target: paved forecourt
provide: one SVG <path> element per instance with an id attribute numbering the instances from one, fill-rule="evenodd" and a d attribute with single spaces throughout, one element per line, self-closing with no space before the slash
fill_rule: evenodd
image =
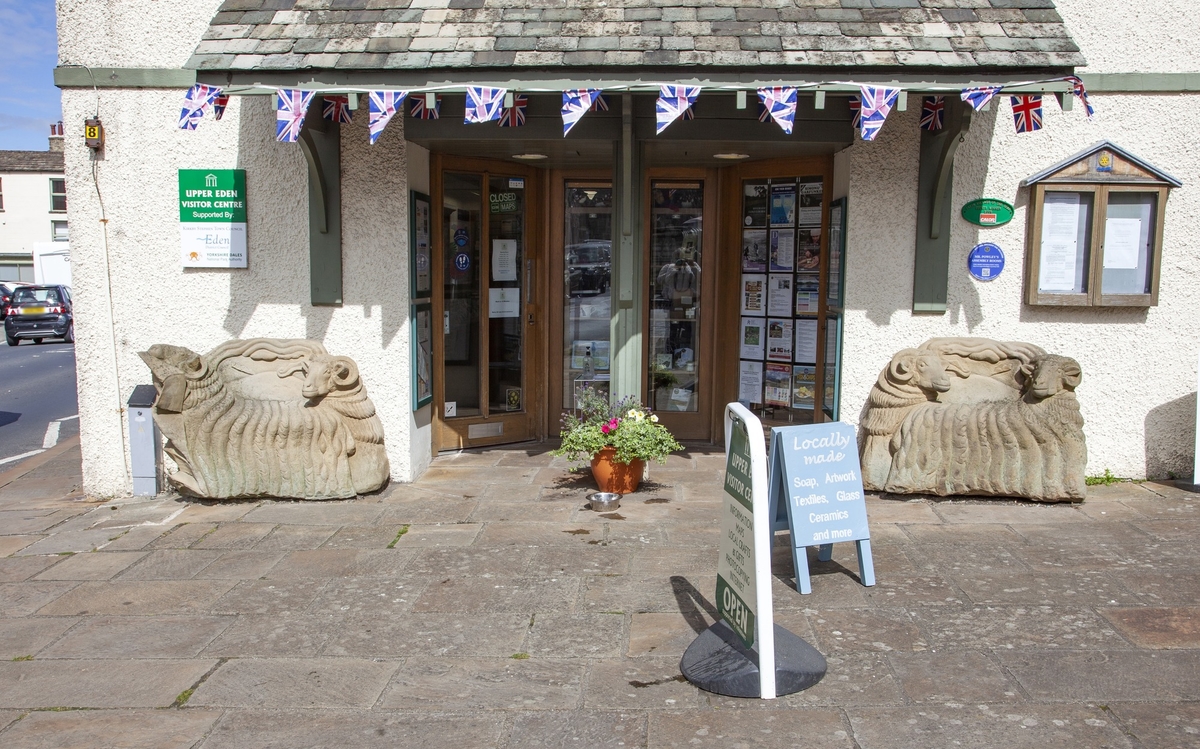
<path id="1" fill-rule="evenodd" d="M 861 586 L 853 544 L 836 544 L 830 563 L 809 554 L 813 594 L 796 592 L 788 534 L 776 536 L 772 585 L 775 621 L 816 646 L 828 661 L 828 675 L 812 689 L 768 701 L 727 698 L 699 691 L 680 676 L 679 659 L 694 637 L 713 622 L 725 456 L 718 448 L 695 448 L 651 469 L 651 482 L 604 516 L 584 509 L 590 482 L 537 445 L 440 457 L 420 481 L 354 501 L 198 503 L 171 497 L 98 503 L 78 493 L 78 449 L 67 450 L 0 486 L 0 747 L 106 746 L 117 736 L 133 747 L 497 746 L 758 747 L 1064 746 L 1167 747 L 1194 745 L 1200 726 L 1200 546 L 1197 496 L 1155 482 L 1095 487 L 1081 506 L 1042 506 L 1024 502 L 867 499 L 876 586 Z"/>

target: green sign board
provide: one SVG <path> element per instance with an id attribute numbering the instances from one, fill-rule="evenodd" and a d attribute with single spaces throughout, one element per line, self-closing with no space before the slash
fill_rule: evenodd
<path id="1" fill-rule="evenodd" d="M 755 640 L 757 589 L 755 562 L 755 545 L 753 523 L 753 489 L 750 446 L 744 423 L 734 423 L 731 433 L 725 479 L 725 499 L 722 511 L 720 549 L 716 594 L 718 613 L 737 634 L 747 647 L 752 647 Z"/>
<path id="2" fill-rule="evenodd" d="M 1010 203 L 996 199 L 981 198 L 967 203 L 961 208 L 961 215 L 967 221 L 976 225 L 988 227 L 1005 225 L 1014 217 L 1014 207 Z"/>
<path id="3" fill-rule="evenodd" d="M 184 268 L 244 268 L 248 266 L 246 233 L 247 207 L 245 170 L 233 169 L 199 170 L 195 169 L 181 169 L 178 173 L 181 244 L 181 260 Z"/>
<path id="4" fill-rule="evenodd" d="M 500 214 L 517 213 L 519 204 L 519 196 L 514 192 L 499 192 L 490 194 L 490 210 L 491 214 Z"/>
<path id="5" fill-rule="evenodd" d="M 246 183 L 245 170 L 188 170 L 180 169 L 179 177 L 180 221 L 186 223 L 246 223 Z"/>

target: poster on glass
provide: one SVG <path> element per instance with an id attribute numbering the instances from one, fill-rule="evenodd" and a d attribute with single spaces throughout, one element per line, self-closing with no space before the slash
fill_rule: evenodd
<path id="1" fill-rule="evenodd" d="M 746 272 L 761 272 L 767 269 L 769 248 L 768 243 L 768 233 L 766 229 L 752 229 L 742 231 L 742 270 Z"/>
<path id="2" fill-rule="evenodd" d="M 794 229 L 770 229 L 770 271 L 775 272 L 779 271 L 790 272 L 794 269 L 795 258 L 794 254 L 795 234 Z"/>
<path id="3" fill-rule="evenodd" d="M 768 282 L 768 302 L 767 307 L 769 315 L 778 316 L 791 316 L 793 276 L 789 274 L 770 274 Z"/>
<path id="4" fill-rule="evenodd" d="M 789 318 L 769 318 L 767 328 L 767 360 L 791 362 L 793 349 L 793 320 Z"/>
<path id="5" fill-rule="evenodd" d="M 798 271 L 813 270 L 818 270 L 820 265 L 820 251 L 821 231 L 819 227 L 812 228 L 802 228 L 797 231 L 796 254 L 796 267 Z"/>
<path id="6" fill-rule="evenodd" d="M 762 393 L 763 363 L 752 361 L 740 361 L 738 401 L 749 404 L 757 404 L 762 402 Z"/>
<path id="7" fill-rule="evenodd" d="M 815 273 L 802 273 L 795 276 L 795 303 L 794 310 L 796 314 L 817 314 L 819 306 L 819 275 Z"/>
<path id="8" fill-rule="evenodd" d="M 795 323 L 795 339 L 794 362 L 802 364 L 815 364 L 816 360 L 818 329 L 818 320 L 814 318 L 796 318 Z"/>
<path id="9" fill-rule="evenodd" d="M 741 314 L 751 316 L 766 316 L 766 296 L 767 276 L 763 274 L 743 274 L 741 281 Z"/>
<path id="10" fill-rule="evenodd" d="M 763 359 L 765 354 L 765 322 L 763 318 L 743 317 L 741 321 L 741 333 L 740 358 L 747 359 Z"/>
<path id="11" fill-rule="evenodd" d="M 793 227 L 795 222 L 796 198 L 796 183 L 784 183 L 782 184 L 772 184 L 770 190 L 770 222 L 772 227 Z"/>
<path id="12" fill-rule="evenodd" d="M 764 374 L 764 392 L 763 401 L 765 405 L 787 408 L 791 401 L 791 364 L 766 363 Z"/>
<path id="13" fill-rule="evenodd" d="M 821 181 L 802 181 L 799 185 L 799 206 L 797 210 L 797 223 L 802 226 L 821 226 L 821 213 L 823 197 L 823 185 Z"/>
<path id="14" fill-rule="evenodd" d="M 412 305 L 413 337 L 413 411 L 417 410 L 432 401 L 432 306 L 428 303 Z"/>
<path id="15" fill-rule="evenodd" d="M 793 366 L 792 371 L 793 380 L 792 387 L 792 408 L 814 410 L 816 370 L 815 366 Z"/>
<path id="16" fill-rule="evenodd" d="M 743 226 L 748 227 L 766 227 L 768 223 L 768 186 L 764 183 L 744 183 Z"/>

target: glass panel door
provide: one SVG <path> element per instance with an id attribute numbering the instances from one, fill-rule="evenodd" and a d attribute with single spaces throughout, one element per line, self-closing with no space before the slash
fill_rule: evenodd
<path id="1" fill-rule="evenodd" d="M 703 237 L 703 183 L 652 181 L 650 192 L 650 261 L 648 370 L 649 374 L 647 405 L 653 410 L 661 412 L 699 412 L 702 394 L 698 366 L 704 355 L 701 344 Z"/>
<path id="2" fill-rule="evenodd" d="M 563 368 L 562 409 L 574 409 L 579 390 L 591 387 L 605 394 L 609 394 L 611 357 L 610 322 L 612 314 L 611 271 L 613 190 L 610 182 L 580 183 L 567 183 L 565 190 L 564 280 L 565 296 L 563 311 Z"/>
<path id="3" fill-rule="evenodd" d="M 535 437 L 533 405 L 527 400 L 530 348 L 525 339 L 542 329 L 526 296 L 529 284 L 534 283 L 535 254 L 528 245 L 531 206 L 536 204 L 528 194 L 532 174 L 454 168 L 441 171 L 439 206 L 440 281 L 435 307 L 441 314 L 441 351 L 434 363 L 439 395 L 437 449 L 444 450 L 525 440 Z"/>
<path id="4" fill-rule="evenodd" d="M 445 413 L 446 418 L 476 416 L 482 414 L 480 394 L 480 278 L 479 274 L 482 237 L 482 177 L 477 174 L 445 173 L 442 205 L 443 221 L 443 348 L 444 366 L 443 373 Z"/>

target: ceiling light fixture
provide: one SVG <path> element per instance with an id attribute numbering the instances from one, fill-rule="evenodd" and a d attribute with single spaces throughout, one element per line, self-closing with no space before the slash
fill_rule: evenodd
<path id="1" fill-rule="evenodd" d="M 522 154 L 517 154 L 512 156 L 512 158 L 522 160 L 530 160 L 530 161 L 546 159 L 548 155 L 537 153 L 526 153 Z"/>
<path id="2" fill-rule="evenodd" d="M 741 153 L 718 153 L 713 155 L 713 158 L 725 160 L 741 160 L 749 158 L 749 154 Z"/>

